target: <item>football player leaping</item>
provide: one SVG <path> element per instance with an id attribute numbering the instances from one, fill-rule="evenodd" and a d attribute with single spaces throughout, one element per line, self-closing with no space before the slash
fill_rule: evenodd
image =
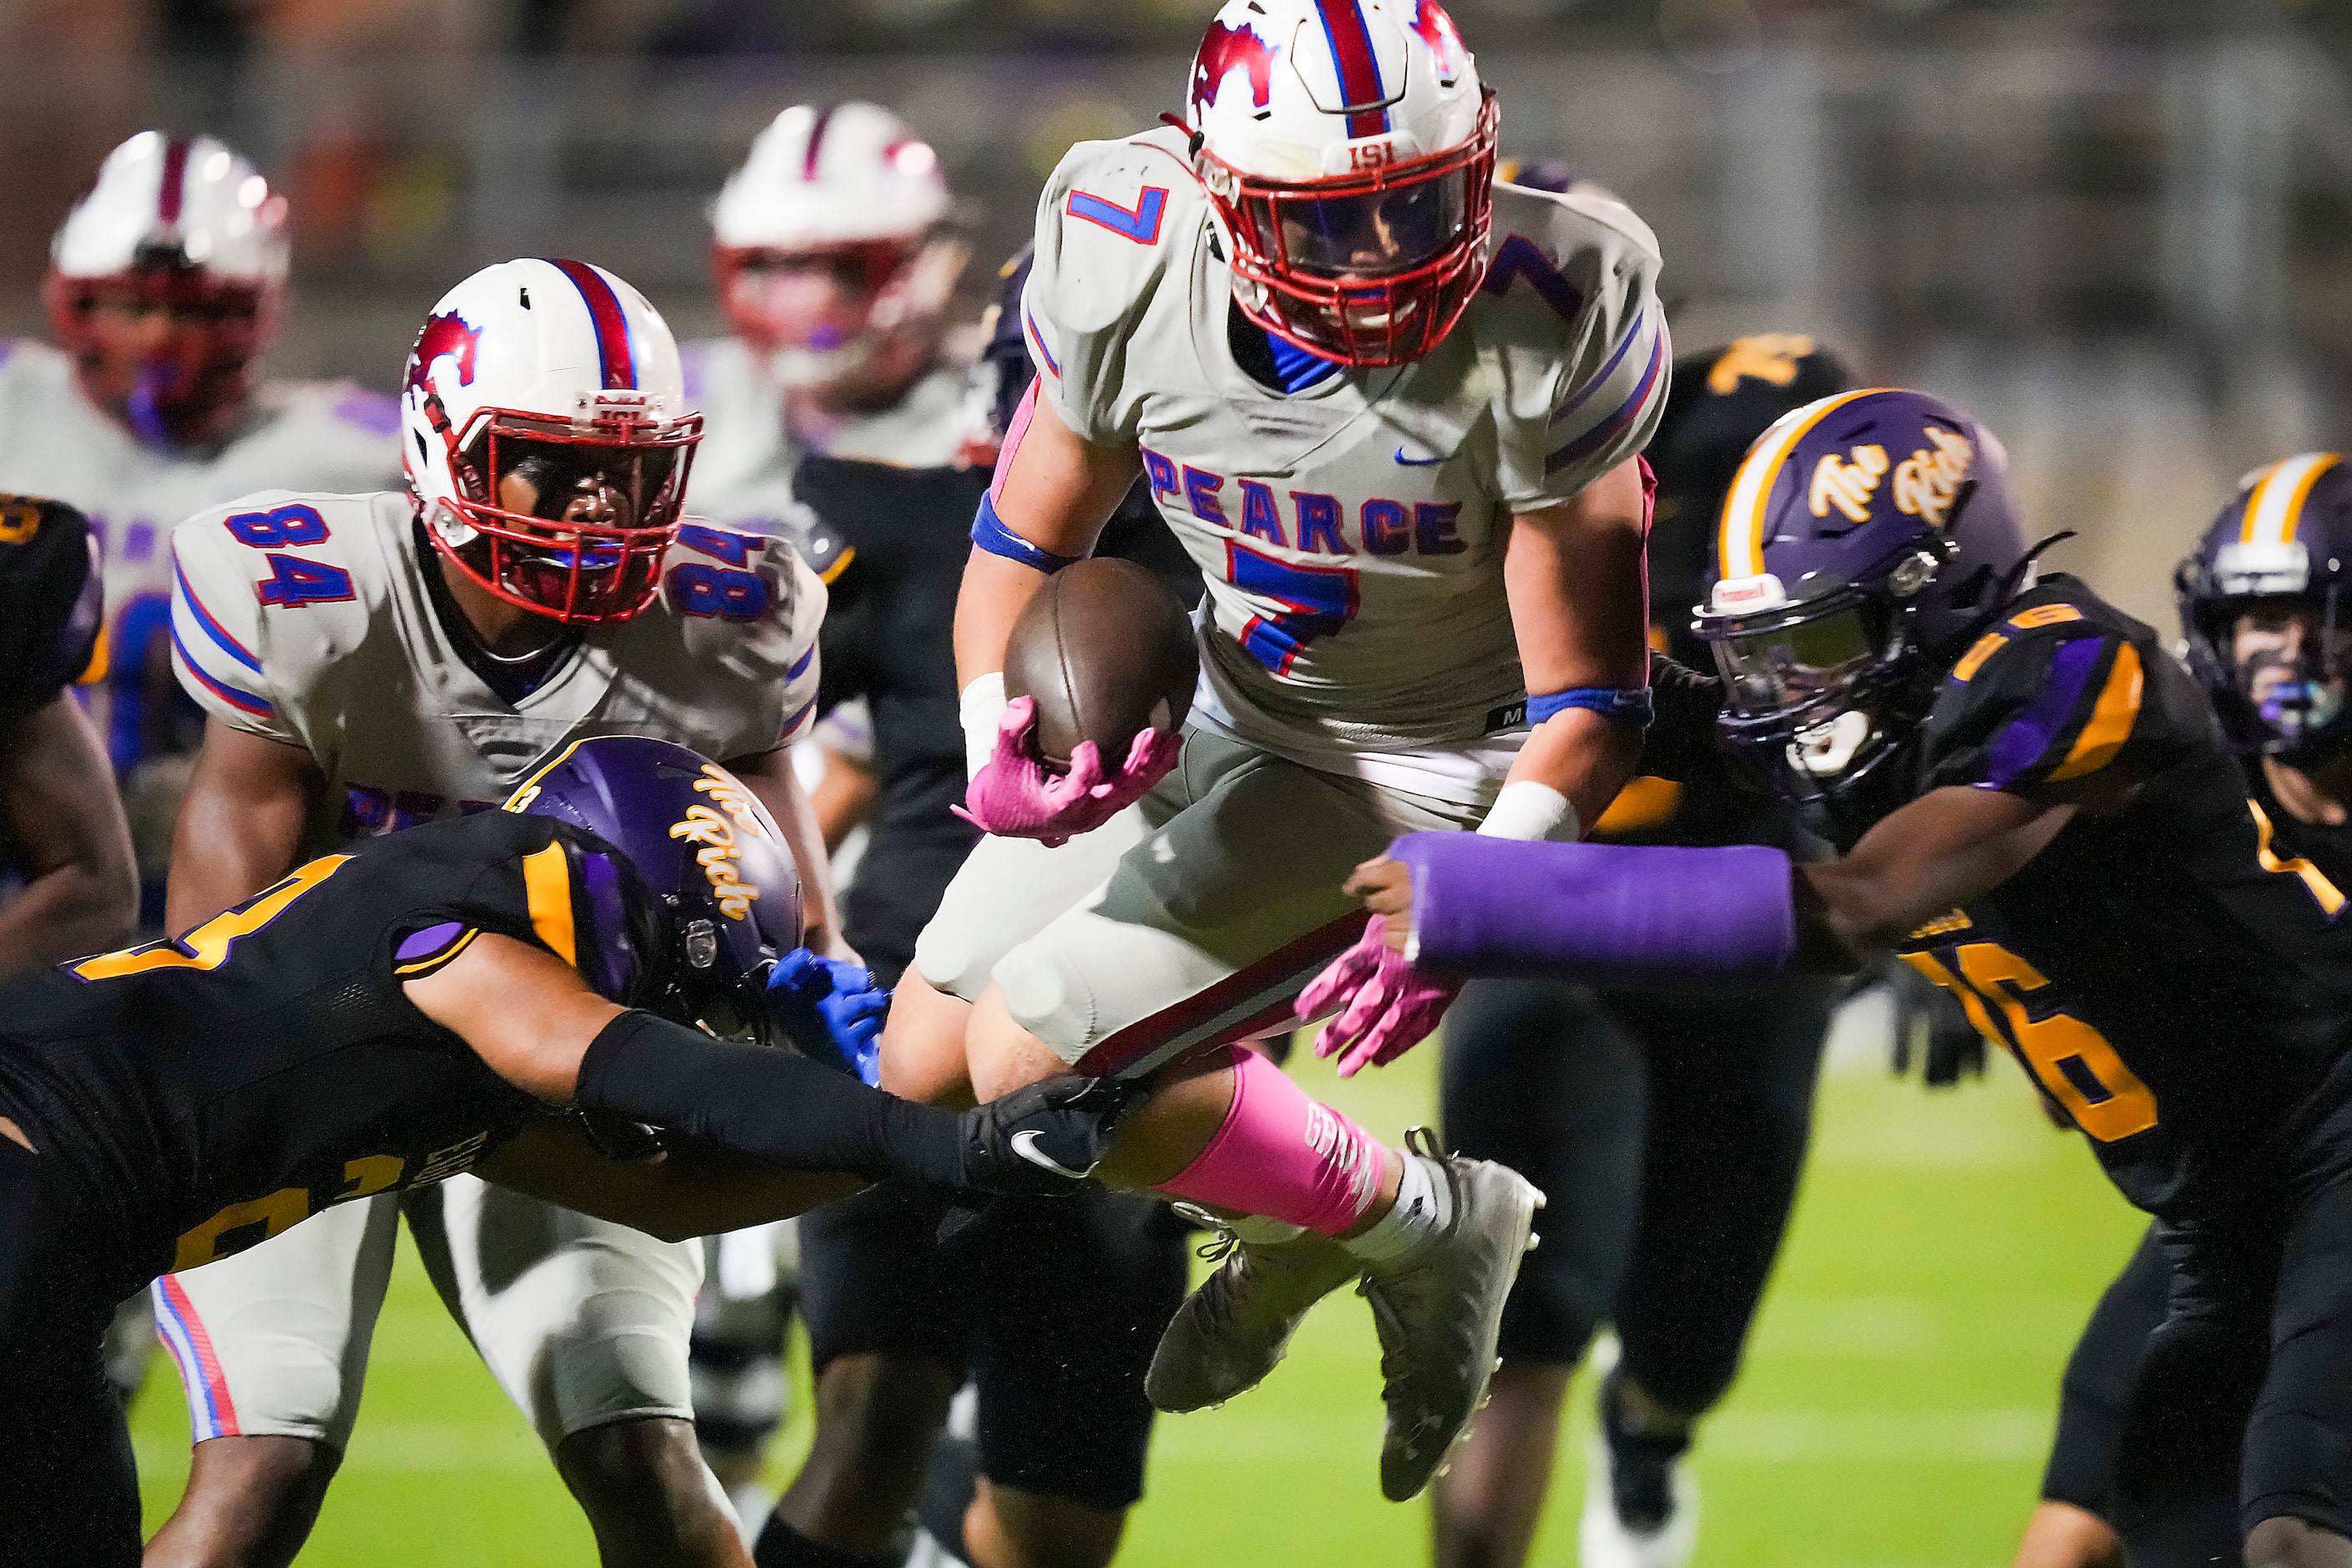
<path id="1" fill-rule="evenodd" d="M 188 1268 L 373 1193 L 415 1190 L 476 1167 L 517 1188 L 671 1237 L 784 1215 L 884 1175 L 982 1192 L 1060 1193 L 1094 1163 L 1121 1096 L 1096 1082 L 1068 1079 L 961 1115 L 893 1100 L 836 1069 L 860 1047 L 779 993 L 774 974 L 805 975 L 796 878 L 774 825 L 742 783 L 685 747 L 618 735 L 568 745 L 498 810 L 346 846 L 184 934 L 17 978 L 0 1000 L 0 1416 L 19 1439 L 0 1521 L 11 1568 L 131 1568 L 141 1562 L 139 1495 L 122 1414 L 99 1373 L 99 1331 L 114 1301 L 169 1267 Z M 820 1060 L 764 1047 L 783 1034 Z"/>
<path id="2" fill-rule="evenodd" d="M 375 489 L 396 481 L 396 405 L 350 383 L 304 384 L 257 380 L 256 365 L 280 323 L 288 267 L 287 204 L 248 161 L 209 136 L 184 138 L 150 130 L 130 138 L 110 154 L 54 237 L 44 295 L 57 347 L 28 342 L 0 343 L 0 490 L 63 498 L 87 513 L 103 556 L 110 648 L 101 719 L 112 763 L 123 775 L 173 741 L 179 697 L 169 670 L 170 528 L 194 512 L 268 486 L 339 492 Z M 172 789 L 164 788 L 142 839 L 159 879 Z"/>
<path id="3" fill-rule="evenodd" d="M 885 1082 L 922 1097 L 992 1096 L 1072 1065 L 1161 1077 L 1115 1151 L 1117 1179 L 1242 1218 L 1236 1251 L 1168 1330 L 1147 1386 L 1162 1409 L 1202 1408 L 1264 1377 L 1310 1303 L 1361 1273 L 1387 1354 L 1382 1490 L 1400 1500 L 1422 1490 L 1486 1388 L 1499 1312 L 1541 1196 L 1501 1166 L 1391 1150 L 1233 1042 L 1275 1022 L 1301 979 L 1361 926 L 1335 888 L 1349 861 L 1406 826 L 1574 838 L 1630 774 L 1646 711 L 1641 449 L 1663 404 L 1669 354 L 1649 230 L 1618 202 L 1494 185 L 1496 110 L 1450 18 L 1431 0 L 1237 0 L 1219 12 L 1197 57 L 1185 125 L 1072 150 L 1044 192 L 1023 313 L 1040 369 L 979 515 L 956 616 L 975 819 L 988 830 L 924 932 L 885 1035 Z M 1082 745 L 1066 779 L 1042 771 L 1026 702 L 1005 703 L 1001 673 L 1011 623 L 1052 573 L 1082 555 L 1139 472 L 1210 584 L 1201 637 L 1204 693 L 1182 738 L 1147 731 L 1123 759 Z M 1395 1043 L 1433 1022 L 1452 991 L 1428 985 L 1400 1010 Z"/>
<path id="4" fill-rule="evenodd" d="M 2064 574 L 2036 581 L 1993 438 L 1958 411 L 1915 392 L 1878 390 L 1833 396 L 1784 417 L 1750 450 L 1724 507 L 1717 583 L 1698 622 L 1722 671 L 1720 733 L 1763 776 L 1811 806 L 1843 854 L 1798 867 L 1780 849 L 1489 845 L 1436 835 L 1409 835 L 1352 880 L 1382 919 L 1304 999 L 1347 1004 L 1334 1029 L 1344 1040 L 1424 973 L 1558 973 L 1602 982 L 1706 974 L 1727 981 L 1843 966 L 1890 949 L 1953 994 L 2088 1139 L 2116 1187 L 2152 1215 L 2172 1275 L 2165 1323 L 2148 1340 L 2115 1439 L 2113 1516 L 2132 1563 L 2171 1564 L 2242 1557 L 2253 1568 L 2319 1568 L 2352 1559 L 2352 936 L 2339 924 L 2347 895 L 2311 860 L 2284 857 L 2197 684 L 2156 636 Z M 2200 1541 L 2236 1471 L 2234 1522 Z M 1692 705 L 1699 752 L 1713 700 Z M 2248 534 L 2278 522 L 2257 507 Z"/>
<path id="5" fill-rule="evenodd" d="M 730 761 L 779 818 L 813 884 L 824 864 L 782 749 L 814 709 L 824 588 L 787 544 L 679 521 L 700 421 L 684 402 L 675 342 L 658 313 L 621 279 L 577 261 L 520 260 L 482 270 L 446 295 L 424 325 L 407 364 L 402 409 L 408 490 L 353 497 L 268 491 L 189 519 L 176 531 L 173 635 L 180 678 L 210 716 L 174 849 L 170 892 L 173 928 L 270 884 L 310 850 L 500 800 L 530 760 L 563 740 L 613 731 L 659 736 Z M 738 1563 L 744 1556 L 692 1444 L 687 1353 L 700 1263 L 697 1247 L 545 1207 L 465 1179 L 425 1193 L 407 1209 L 475 1345 L 537 1429 L 595 1528 L 605 1563 Z M 155 1290 L 164 1340 L 179 1353 L 198 1441 L 189 1491 L 154 1549 L 170 1564 L 285 1562 L 303 1538 L 351 1428 L 394 1245 L 394 1200 L 385 1195 Z M 484 1266 L 484 1249 L 520 1248 L 530 1266 Z M 813 945 L 835 929 L 824 900 L 814 897 Z"/>

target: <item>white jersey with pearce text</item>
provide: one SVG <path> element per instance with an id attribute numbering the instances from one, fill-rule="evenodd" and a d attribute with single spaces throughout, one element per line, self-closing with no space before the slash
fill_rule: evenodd
<path id="1" fill-rule="evenodd" d="M 1159 509 L 1207 578 L 1200 718 L 1247 742 L 1306 764 L 1466 805 L 1489 800 L 1523 734 L 1524 688 L 1501 574 L 1509 516 L 1561 502 L 1642 450 L 1664 407 L 1672 349 L 1654 289 L 1660 260 L 1649 228 L 1623 205 L 1600 195 L 1559 195 L 1497 184 L 1487 279 L 1459 323 L 1429 356 L 1401 367 L 1349 369 L 1287 396 L 1262 386 L 1235 363 L 1228 342 L 1231 272 L 1213 244 L 1210 205 L 1184 154 L 1184 132 L 1170 129 L 1073 148 L 1045 188 L 1023 310 L 1043 394 L 1073 431 L 1097 445 L 1137 444 Z"/>
<path id="2" fill-rule="evenodd" d="M 741 531 L 790 535 L 794 510 L 793 479 L 803 448 L 787 428 L 782 390 L 740 338 L 699 340 L 680 346 L 688 403 L 704 415 L 705 431 L 689 479 L 688 511 Z M 968 429 L 964 372 L 942 363 L 887 408 L 854 416 L 826 436 L 820 448 L 832 457 L 905 467 L 941 467 L 956 462 Z"/>
<path id="3" fill-rule="evenodd" d="M 171 612 L 176 673 L 209 713 L 236 728 L 308 750 L 334 787 L 310 837 L 319 845 L 499 803 L 542 752 L 583 735 L 642 734 L 674 741 L 722 762 L 769 752 L 796 737 L 813 713 L 818 680 L 816 637 L 826 590 L 786 542 L 697 525 L 686 527 L 664 563 L 661 596 L 629 622 L 584 628 L 571 655 L 520 702 L 507 703 L 468 668 L 435 607 L 424 573 L 434 569 L 405 492 L 338 496 L 270 490 L 191 517 L 173 533 L 178 580 Z"/>
<path id="4" fill-rule="evenodd" d="M 342 493 L 371 490 L 400 483 L 397 404 L 352 384 L 264 383 L 256 392 L 246 420 L 226 445 L 203 453 L 148 446 L 88 400 L 75 382 L 68 355 L 43 342 L 0 342 L 0 491 L 49 496 L 68 501 L 87 513 L 101 547 L 111 662 L 129 679 L 141 666 L 148 640 L 167 634 L 171 584 L 169 537 L 175 524 L 195 512 L 269 486 Z"/>

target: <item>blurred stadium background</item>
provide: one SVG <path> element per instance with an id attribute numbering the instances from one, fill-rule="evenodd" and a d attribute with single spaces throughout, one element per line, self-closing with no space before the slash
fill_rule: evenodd
<path id="1" fill-rule="evenodd" d="M 2172 563 L 2245 468 L 2340 438 L 2352 306 L 2352 9 L 2316 0 L 1457 0 L 1451 7 L 1503 99 L 1506 151 L 1561 158 L 1626 196 L 1659 231 L 1684 346 L 1761 330 L 1810 331 L 1881 379 L 1927 386 L 1974 406 L 2010 444 L 2031 521 L 2081 534 L 2057 559 L 2164 626 Z M 785 103 L 861 95 L 897 108 L 939 147 L 990 261 L 1025 238 L 1035 186 L 1072 140 L 1131 131 L 1181 100 L 1187 58 L 1213 0 L 0 0 L 0 335 L 36 334 L 46 238 L 103 152 L 142 125 L 213 131 L 255 158 L 292 200 L 298 284 L 275 368 L 391 387 L 420 313 L 470 268 L 517 254 L 568 254 L 604 262 L 647 290 L 684 337 L 718 331 L 703 207 L 759 127 Z M 2077 1144 L 2047 1132 L 2014 1075 L 1937 1098 L 1881 1078 L 1872 1018 L 1843 1029 L 1802 1207 L 1743 1382 L 1700 1444 L 1706 1563 L 1783 1568 L 1920 1568 L 2003 1563 L 2031 1500 L 2065 1349 L 2137 1227 Z M 1221 1413 L 1167 1423 L 1125 1562 L 1402 1564 L 1425 1561 L 1422 1513 L 1381 1504 L 1370 1483 L 1380 1407 L 1363 1312 L 1346 1300 L 1320 1310 L 1300 1352 L 1265 1391 Z M 531 1441 L 411 1268 L 386 1312 L 361 1432 L 305 1563 L 422 1565 L 591 1562 L 587 1532 Z M 135 1421 L 153 1518 L 185 1475 L 184 1420 L 162 1363 Z M 1386 1134 L 1433 1114 L 1433 1050 L 1332 1097 Z M 1538 1561 L 1570 1563 L 1579 1485 L 1558 1488 Z"/>

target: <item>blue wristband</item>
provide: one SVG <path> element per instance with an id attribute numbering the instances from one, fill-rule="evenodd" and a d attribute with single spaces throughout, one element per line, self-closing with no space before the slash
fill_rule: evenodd
<path id="1" fill-rule="evenodd" d="M 1027 565 L 1050 575 L 1074 563 L 1083 557 L 1061 555 L 1047 552 L 1017 534 L 1003 523 L 993 507 L 992 495 L 983 493 L 971 531 L 971 542 L 982 550 Z"/>
<path id="2" fill-rule="evenodd" d="M 1531 726 L 1540 724 L 1561 712 L 1574 708 L 1592 710 L 1609 718 L 1648 727 L 1654 718 L 1652 690 L 1645 687 L 1625 689 L 1575 688 L 1558 692 L 1529 696 L 1527 704 L 1527 721 Z"/>

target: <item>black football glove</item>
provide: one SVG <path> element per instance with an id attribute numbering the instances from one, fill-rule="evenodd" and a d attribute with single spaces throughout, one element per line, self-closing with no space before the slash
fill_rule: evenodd
<path id="1" fill-rule="evenodd" d="M 1930 1089 L 1951 1088 L 1966 1078 L 1982 1078 L 1987 1065 L 1987 1045 L 1956 998 L 1906 963 L 1898 961 L 1887 963 L 1883 979 L 1889 994 L 1893 1012 L 1892 1071 L 1897 1076 L 1907 1076 L 1915 1061 L 1921 1063 L 1923 1081 Z"/>
<path id="2" fill-rule="evenodd" d="M 963 1113 L 963 1187 L 975 1192 L 1030 1195 L 1060 1195 L 1074 1192 L 1084 1183 L 1107 1151 L 1117 1122 L 1135 1091 L 1132 1086 L 1106 1079 L 1063 1074 L 1031 1084 Z"/>

